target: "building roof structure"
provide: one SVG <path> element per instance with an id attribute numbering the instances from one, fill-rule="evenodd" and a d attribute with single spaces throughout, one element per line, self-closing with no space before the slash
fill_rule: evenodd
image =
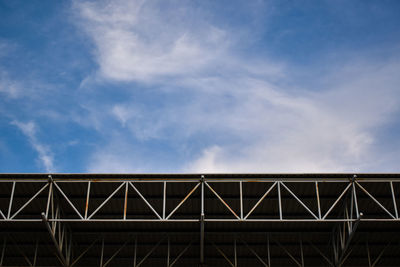
<path id="1" fill-rule="evenodd" d="M 348 173 L 332 174 L 280 174 L 0 174 L 0 266 L 218 266 L 400 266 L 400 222 L 398 209 L 400 198 L 400 174 L 356 174 Z"/>

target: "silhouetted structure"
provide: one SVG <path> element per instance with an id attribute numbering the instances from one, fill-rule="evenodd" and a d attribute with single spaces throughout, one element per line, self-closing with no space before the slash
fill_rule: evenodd
<path id="1" fill-rule="evenodd" d="M 227 266 L 400 266 L 400 222 L 397 205 L 400 198 L 400 174 L 178 174 L 0 174 L 0 266 Z"/>

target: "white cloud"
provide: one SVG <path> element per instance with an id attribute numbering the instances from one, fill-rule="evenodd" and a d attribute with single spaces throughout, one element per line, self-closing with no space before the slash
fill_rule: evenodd
<path id="1" fill-rule="evenodd" d="M 193 73 L 200 71 L 214 62 L 229 44 L 229 40 L 224 30 L 202 21 L 191 18 L 187 7 L 182 3 L 175 5 L 169 5 L 162 9 L 155 6 L 160 2 L 131 1 L 89 2 L 76 1 L 74 6 L 78 11 L 82 20 L 81 25 L 93 40 L 97 48 L 96 57 L 100 67 L 100 74 L 107 78 L 122 81 L 154 81 L 154 79 L 173 75 Z"/>
<path id="2" fill-rule="evenodd" d="M 233 132 L 246 142 L 229 144 L 221 146 L 206 148 L 198 159 L 187 166 L 187 170 L 199 172 L 205 171 L 212 172 L 249 172 L 274 171 L 287 172 L 358 171 L 382 171 L 382 155 L 373 149 L 383 141 L 375 139 L 380 127 L 394 121 L 393 114 L 399 110 L 400 92 L 397 85 L 400 81 L 399 77 L 393 74 L 400 69 L 399 63 L 389 63 L 384 66 L 373 61 L 366 66 L 364 62 L 355 66 L 351 63 L 351 75 L 343 71 L 338 71 L 335 76 L 326 78 L 331 87 L 329 90 L 295 95 L 279 92 L 279 88 L 267 90 L 268 85 L 248 85 L 247 88 L 253 88 L 247 96 L 238 101 L 219 118 L 227 132 Z"/>
<path id="3" fill-rule="evenodd" d="M 46 171 L 46 172 L 51 173 L 49 172 L 54 172 L 55 170 L 53 162 L 54 161 L 53 156 L 48 147 L 37 140 L 36 133 L 36 125 L 34 122 L 30 121 L 25 123 L 15 120 L 10 123 L 14 125 L 19 128 L 22 132 L 28 139 L 31 145 L 38 154 L 39 155 L 39 159 L 41 163 L 44 167 Z"/>
<path id="4" fill-rule="evenodd" d="M 8 78 L 7 74 L 4 72 L 0 71 L 0 93 L 3 93 L 10 98 L 14 99 L 20 96 L 21 94 L 21 86 L 19 83 Z M 0 48 L 1 50 L 1 46 Z"/>
<path id="5" fill-rule="evenodd" d="M 333 171 L 362 171 L 377 170 L 381 167 L 376 148 L 382 140 L 377 139 L 378 128 L 393 121 L 392 115 L 398 110 L 400 95 L 398 73 L 400 69 L 399 63 L 377 60 L 367 57 L 363 60 L 348 58 L 325 67 L 330 71 L 329 75 L 314 78 L 326 88 L 302 88 L 302 84 L 293 77 L 282 62 L 277 62 L 264 57 L 257 59 L 238 56 L 232 45 L 240 46 L 240 35 L 206 21 L 204 14 L 195 13 L 189 5 L 173 5 L 160 9 L 159 2 L 127 1 L 87 2 L 75 2 L 75 9 L 81 17 L 80 25 L 92 39 L 96 47 L 95 57 L 99 65 L 99 76 L 119 82 L 136 82 L 156 85 L 172 94 L 186 96 L 187 102 L 167 103 L 155 109 L 130 103 L 115 103 L 109 113 L 138 139 L 158 138 L 168 142 L 180 142 L 186 146 L 196 138 L 205 140 L 201 152 L 193 162 L 182 162 L 180 171 L 209 172 L 242 172 L 283 171 L 310 172 Z M 110 147 L 107 153 L 100 153 L 94 157 L 89 170 L 133 170 L 125 158 Z M 104 110 L 93 108 L 91 112 L 103 114 Z M 297 91 L 286 84 L 296 84 Z"/>

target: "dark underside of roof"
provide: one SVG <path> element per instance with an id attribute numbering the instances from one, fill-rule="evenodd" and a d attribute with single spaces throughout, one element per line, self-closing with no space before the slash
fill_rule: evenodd
<path id="1" fill-rule="evenodd" d="M 340 266 L 400 266 L 400 223 L 397 208 L 400 204 L 400 174 L 331 174 L 50 174 L 15 174 L 0 174 L 0 266 L 229 266 Z M 202 217 L 202 199 L 204 199 L 204 217 Z"/>

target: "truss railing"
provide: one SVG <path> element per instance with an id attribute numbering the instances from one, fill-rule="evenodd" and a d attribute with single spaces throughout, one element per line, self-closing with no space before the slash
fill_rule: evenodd
<path id="1" fill-rule="evenodd" d="M 356 176 L 349 179 L 308 179 L 298 180 L 244 179 L 209 179 L 203 176 L 199 179 L 172 180 L 168 179 L 121 179 L 103 180 L 87 179 L 83 180 L 75 179 L 53 179 L 50 175 L 48 180 L 0 180 L 0 185 L 9 183 L 9 192 L 0 199 L 3 203 L 7 200 L 7 209 L 0 209 L 0 221 L 42 221 L 41 217 L 34 214 L 27 215 L 23 213 L 33 201 L 39 197 L 47 196 L 47 201 L 40 201 L 41 209 L 45 214 L 46 221 L 50 222 L 65 221 L 121 221 L 154 222 L 174 221 L 185 222 L 228 222 L 286 222 L 290 221 L 299 222 L 342 222 L 353 223 L 359 221 L 399 221 L 397 204 L 399 192 L 395 192 L 395 188 L 400 182 L 396 179 L 369 179 L 357 180 Z M 246 183 L 269 183 L 268 187 L 251 207 L 244 211 L 243 203 L 246 199 L 242 189 Z M 166 211 L 166 204 L 169 199 L 166 188 L 175 183 L 191 184 L 191 189 L 187 191 L 177 205 L 170 211 Z M 155 207 L 149 200 L 145 193 L 137 187 L 137 183 L 158 183 L 163 186 L 162 201 L 162 207 Z M 103 207 L 118 194 L 124 194 L 123 208 L 120 215 L 107 218 L 107 214 L 99 218 L 95 216 L 101 212 Z M 92 204 L 91 184 L 108 183 L 113 181 L 114 190 L 99 204 Z M 78 207 L 71 197 L 64 192 L 61 185 L 66 183 L 73 184 L 86 191 L 84 207 Z M 16 199 L 15 193 L 16 189 L 26 183 L 36 183 L 40 185 L 31 196 L 16 208 L 14 208 Z M 319 185 L 330 183 L 341 184 L 344 189 L 330 196 L 332 200 L 324 211 L 321 206 L 326 199 L 320 195 Z M 231 203 L 237 201 L 241 204 L 237 207 L 232 206 L 214 186 L 221 183 L 237 184 L 239 191 L 229 197 Z M 129 218 L 127 204 L 136 201 L 138 205 L 146 206 L 151 212 L 151 216 L 146 215 L 142 218 Z M 176 214 L 184 203 L 192 198 L 197 192 L 196 201 L 200 201 L 201 209 L 192 208 L 191 213 L 199 216 L 186 216 L 182 214 L 177 218 Z M 214 215 L 210 217 L 205 201 L 211 198 L 215 199 L 225 207 L 227 214 L 222 214 L 220 218 Z M 277 204 L 277 214 L 258 214 L 254 217 L 254 212 L 265 200 L 274 200 Z M 389 188 L 385 198 L 390 197 L 390 201 L 381 202 L 378 197 L 365 188 L 365 183 L 378 185 Z M 55 195 L 61 200 L 67 203 L 73 214 L 63 215 L 48 211 L 54 207 L 53 202 Z M 332 212 L 349 194 L 351 198 L 351 212 L 344 213 L 332 218 Z M 300 184 L 305 184 L 314 186 L 313 196 L 307 195 L 307 203 L 314 203 L 312 209 L 306 202 L 301 194 L 295 193 L 295 187 Z M 287 207 L 281 203 L 286 199 L 290 198 L 298 204 L 302 213 L 296 217 L 288 216 Z M 366 210 L 359 210 L 359 198 L 360 194 L 379 209 L 370 213 Z M 362 212 L 368 216 L 359 217 Z M 136 193 L 134 198 L 130 192 Z M 270 194 L 274 189 L 275 195 Z M 281 195 L 285 193 L 285 197 Z"/>

